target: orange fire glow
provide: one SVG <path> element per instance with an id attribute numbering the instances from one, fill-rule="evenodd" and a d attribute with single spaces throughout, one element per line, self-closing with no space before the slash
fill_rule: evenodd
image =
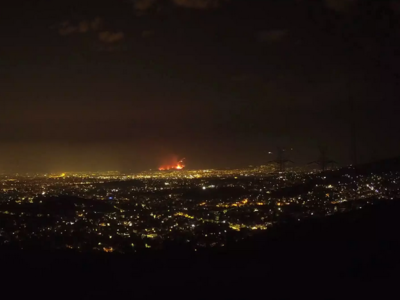
<path id="1" fill-rule="evenodd" d="M 169 170 L 181 170 L 185 168 L 185 164 L 183 162 L 185 158 L 184 158 L 179 161 L 178 160 L 176 157 L 173 157 L 168 163 L 164 164 L 161 166 L 159 168 L 160 171 Z"/>

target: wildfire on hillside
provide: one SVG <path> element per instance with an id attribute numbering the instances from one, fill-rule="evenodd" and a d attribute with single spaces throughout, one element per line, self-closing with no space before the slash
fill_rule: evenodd
<path id="1" fill-rule="evenodd" d="M 169 163 L 164 164 L 161 166 L 159 168 L 160 171 L 169 170 L 181 170 L 185 168 L 185 166 L 184 162 L 185 158 L 182 159 L 178 161 L 179 160 L 175 157 L 168 162 Z"/>

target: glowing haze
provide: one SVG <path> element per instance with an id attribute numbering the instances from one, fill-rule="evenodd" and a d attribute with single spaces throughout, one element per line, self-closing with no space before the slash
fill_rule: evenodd
<path id="1" fill-rule="evenodd" d="M 359 161 L 367 162 L 375 158 L 396 157 L 400 152 L 400 122 L 395 122 L 398 118 L 399 86 L 400 54 L 400 0 L 314 0 L 258 1 L 240 0 L 77 0 L 45 1 L 19 0 L 6 2 L 7 13 L 0 19 L 1 38 L 5 47 L 0 47 L 0 172 L 32 172 L 60 174 L 64 172 L 120 170 L 124 173 L 167 167 L 183 167 L 178 161 L 184 156 L 189 157 L 190 169 L 214 169 L 237 168 L 264 164 L 271 159 L 267 152 L 278 147 L 291 147 L 295 149 L 287 158 L 300 165 L 316 160 L 322 145 L 329 149 L 329 157 L 343 165 L 351 162 L 351 123 L 355 120 Z M 182 156 L 164 163 L 162 158 L 171 153 Z M 349 107 L 349 99 L 354 99 L 354 113 Z"/>
<path id="2" fill-rule="evenodd" d="M 185 165 L 183 161 L 186 159 L 184 158 L 180 160 L 179 160 L 177 156 L 173 156 L 168 159 L 164 161 L 164 162 L 159 168 L 160 171 L 167 170 L 181 170 L 185 168 Z"/>

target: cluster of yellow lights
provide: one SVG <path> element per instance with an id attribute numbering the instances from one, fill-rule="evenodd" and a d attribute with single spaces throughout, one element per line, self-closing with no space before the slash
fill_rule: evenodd
<path id="1" fill-rule="evenodd" d="M 341 200 L 335 201 L 331 201 L 331 204 L 337 204 L 345 202 L 347 202 L 347 200 L 345 199 Z"/>
<path id="2" fill-rule="evenodd" d="M 63 173 L 59 175 L 50 175 L 49 178 L 62 178 L 66 177 L 66 173 Z"/>
<path id="3" fill-rule="evenodd" d="M 122 213 L 126 211 L 122 209 L 121 209 L 116 206 L 113 207 L 118 210 Z"/>
<path id="4" fill-rule="evenodd" d="M 149 238 L 154 238 L 158 236 L 156 233 L 153 233 L 145 235 Z"/>
<path id="5" fill-rule="evenodd" d="M 239 231 L 243 228 L 248 228 L 250 227 L 244 226 L 246 225 L 236 224 L 230 224 L 229 227 L 234 230 Z M 253 230 L 266 230 L 268 226 L 260 224 L 262 225 L 256 225 L 252 227 L 251 228 Z"/>
<path id="6" fill-rule="evenodd" d="M 194 219 L 194 217 L 184 213 L 180 212 L 177 213 L 173 216 L 182 216 L 190 219 Z"/>
<path id="7" fill-rule="evenodd" d="M 241 230 L 242 226 L 238 224 L 230 224 L 229 227 L 234 230 L 239 231 Z"/>
<path id="8" fill-rule="evenodd" d="M 226 207 L 224 208 L 233 207 L 240 207 L 246 205 L 248 203 L 248 199 L 245 199 L 242 201 L 231 204 L 218 204 L 217 207 Z"/>
<path id="9" fill-rule="evenodd" d="M 263 225 L 258 225 L 254 226 L 250 229 L 255 230 L 266 230 L 267 228 L 267 226 Z"/>

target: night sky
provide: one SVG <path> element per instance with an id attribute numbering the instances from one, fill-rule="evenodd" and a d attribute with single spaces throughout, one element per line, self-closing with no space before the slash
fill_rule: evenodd
<path id="1" fill-rule="evenodd" d="M 363 161 L 400 155 L 398 110 L 400 62 L 400 1 L 368 0 L 135 0 L 61 0 L 55 1 L 14 0 L 3 4 L 1 11 L 0 82 L 0 170 L 37 171 L 106 170 L 153 170 L 168 156 L 186 157 L 187 168 L 210 168 L 237 167 L 263 163 L 275 157 L 267 154 L 279 147 L 293 147 L 289 157 L 300 164 L 317 159 L 319 145 L 328 147 L 328 156 L 342 164 L 350 163 L 350 119 L 356 119 L 359 160 Z M 356 112 L 352 117 L 349 110 L 349 98 L 355 99 Z"/>

